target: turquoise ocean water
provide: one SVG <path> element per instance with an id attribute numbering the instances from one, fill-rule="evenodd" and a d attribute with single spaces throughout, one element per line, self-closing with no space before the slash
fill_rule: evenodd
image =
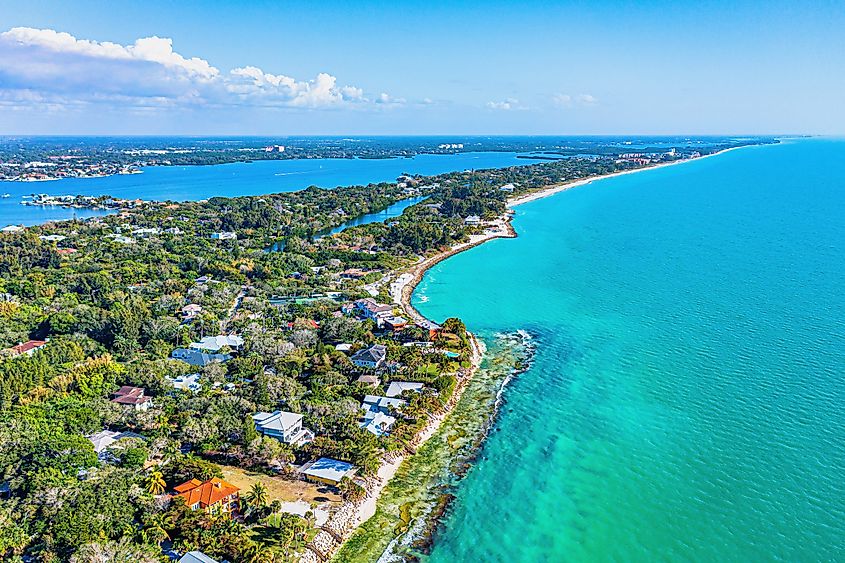
<path id="1" fill-rule="evenodd" d="M 480 335 L 525 328 L 538 340 L 535 364 L 507 387 L 503 409 L 474 467 L 456 489 L 456 499 L 436 536 L 431 561 L 829 561 L 845 558 L 845 141 L 805 140 L 774 146 L 748 148 L 689 163 L 597 182 L 516 208 L 517 239 L 493 241 L 443 262 L 428 273 L 413 297 L 423 313 L 438 319 L 457 313 Z"/>

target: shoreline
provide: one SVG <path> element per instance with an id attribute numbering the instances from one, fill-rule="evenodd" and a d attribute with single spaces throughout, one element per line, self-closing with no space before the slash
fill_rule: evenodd
<path id="1" fill-rule="evenodd" d="M 415 322 L 429 320 L 416 309 L 411 302 L 413 291 L 430 268 L 450 257 L 497 238 L 515 238 L 519 236 L 512 225 L 513 208 L 566 191 L 570 189 L 587 185 L 600 180 L 693 162 L 757 145 L 745 145 L 729 148 L 695 158 L 684 159 L 590 177 L 547 186 L 526 194 L 508 199 L 506 203 L 507 211 L 492 221 L 486 222 L 487 228 L 484 233 L 471 235 L 469 241 L 458 244 L 423 259 L 401 273 L 395 287 L 391 287 L 390 293 L 395 302 L 400 305 L 405 313 Z"/>
<path id="2" fill-rule="evenodd" d="M 404 461 L 412 455 L 436 433 L 445 419 L 451 414 L 473 376 L 479 368 L 484 355 L 485 347 L 473 334 L 469 333 L 471 350 L 470 367 L 460 370 L 456 387 L 452 395 L 441 411 L 431 416 L 423 429 L 402 453 L 387 454 L 375 477 L 368 480 L 366 488 L 368 494 L 362 501 L 346 503 L 330 517 L 306 549 L 299 562 L 331 561 L 334 557 L 361 526 L 377 512 L 377 503 L 384 489 L 395 475 Z"/>
<path id="3" fill-rule="evenodd" d="M 574 188 L 587 185 L 595 181 L 602 180 L 652 170 L 698 161 L 737 150 L 760 145 L 745 145 L 736 147 L 732 147 L 694 158 L 689 158 L 645 166 L 638 168 L 589 177 L 544 187 L 530 193 L 508 199 L 506 204 L 509 209 L 526 203 L 529 203 Z"/>
<path id="4" fill-rule="evenodd" d="M 411 301 L 413 292 L 429 269 L 448 258 L 497 238 L 516 238 L 518 235 L 512 225 L 513 207 L 548 197 L 573 188 L 583 186 L 599 180 L 696 161 L 746 147 L 741 145 L 692 159 L 686 159 L 591 177 L 545 187 L 530 193 L 506 200 L 507 211 L 501 216 L 487 223 L 484 233 L 471 235 L 469 241 L 461 243 L 422 259 L 409 268 L 399 272 L 396 283 L 390 286 L 390 296 L 413 322 L 431 322 L 415 308 Z M 332 545 L 332 549 L 323 553 L 330 561 L 357 529 L 376 513 L 378 501 L 384 488 L 396 474 L 403 461 L 414 453 L 407 452 L 388 458 L 379 469 L 373 485 L 364 501 L 357 504 L 352 514 L 344 520 L 342 530 L 335 530 L 343 541 Z M 443 421 L 452 411 L 483 360 L 483 346 L 472 333 L 468 333 L 470 337 L 473 353 L 470 367 L 459 380 L 455 391 L 441 413 L 434 415 L 413 444 L 414 452 L 436 433 Z"/>

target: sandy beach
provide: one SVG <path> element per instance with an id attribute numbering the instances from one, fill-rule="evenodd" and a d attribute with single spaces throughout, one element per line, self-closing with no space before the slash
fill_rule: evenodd
<path id="1" fill-rule="evenodd" d="M 710 154 L 699 157 L 679 160 L 647 166 L 639 168 L 586 178 L 542 188 L 536 191 L 509 199 L 507 203 L 507 207 L 511 208 L 540 199 L 577 187 L 587 185 L 595 181 L 651 170 L 697 161 L 726 153 L 732 151 L 744 148 L 748 148 L 748 146 L 740 146 L 726 149 Z"/>

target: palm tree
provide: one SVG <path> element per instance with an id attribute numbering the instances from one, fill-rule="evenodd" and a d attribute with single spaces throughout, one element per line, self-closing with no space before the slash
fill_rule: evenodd
<path id="1" fill-rule="evenodd" d="M 257 481 L 252 486 L 249 492 L 246 493 L 245 498 L 250 505 L 257 508 L 264 508 L 267 504 L 267 491 L 266 486 L 262 483 Z"/>
<path id="2" fill-rule="evenodd" d="M 259 543 L 251 542 L 241 550 L 241 560 L 245 563 L 273 563 L 276 559 L 276 553 L 269 548 Z"/>
<path id="3" fill-rule="evenodd" d="M 153 470 L 146 478 L 146 488 L 149 493 L 154 496 L 162 494 L 166 487 L 166 483 L 161 472 L 157 470 Z"/>
<path id="4" fill-rule="evenodd" d="M 147 518 L 142 532 L 146 539 L 160 545 L 163 541 L 171 539 L 167 529 L 172 523 L 168 517 L 163 514 L 153 514 Z"/>

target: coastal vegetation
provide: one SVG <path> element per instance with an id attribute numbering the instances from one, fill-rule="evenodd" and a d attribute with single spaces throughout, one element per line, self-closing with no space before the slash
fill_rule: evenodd
<path id="1" fill-rule="evenodd" d="M 258 480 L 242 490 L 232 512 L 196 509 L 173 490 L 182 483 L 220 480 L 229 466 L 300 484 L 311 461 L 327 458 L 355 469 L 337 482 L 307 485 L 311 500 L 335 495 L 353 503 L 362 499 L 385 457 L 411 452 L 432 418 L 443 414 L 459 383 L 472 372 L 472 338 L 459 318 L 439 319 L 440 324 L 421 322 L 394 300 L 396 276 L 420 260 L 484 233 L 504 214 L 510 198 L 569 181 L 683 159 L 705 151 L 696 148 L 651 156 L 570 158 L 505 169 L 460 172 L 431 177 L 402 177 L 396 182 L 194 202 L 141 202 L 106 217 L 49 224 L 0 233 L 0 394 L 0 555 L 12 561 L 29 555 L 40 561 L 94 561 L 104 552 L 143 562 L 163 559 L 162 549 L 193 550 L 235 561 L 294 560 L 316 545 L 316 505 L 298 513 L 283 510 L 282 500 Z M 422 200 L 391 221 L 351 227 L 333 236 L 315 237 L 356 217 L 412 197 Z M 277 412 L 301 416 L 302 440 L 280 439 L 259 428 L 255 415 Z M 396 399 L 373 427 L 363 417 L 370 397 Z M 709 145 L 709 152 L 737 145 L 729 142 Z M 103 432 L 115 439 L 100 449 Z M 419 512 L 406 506 L 404 514 L 411 519 Z"/>

